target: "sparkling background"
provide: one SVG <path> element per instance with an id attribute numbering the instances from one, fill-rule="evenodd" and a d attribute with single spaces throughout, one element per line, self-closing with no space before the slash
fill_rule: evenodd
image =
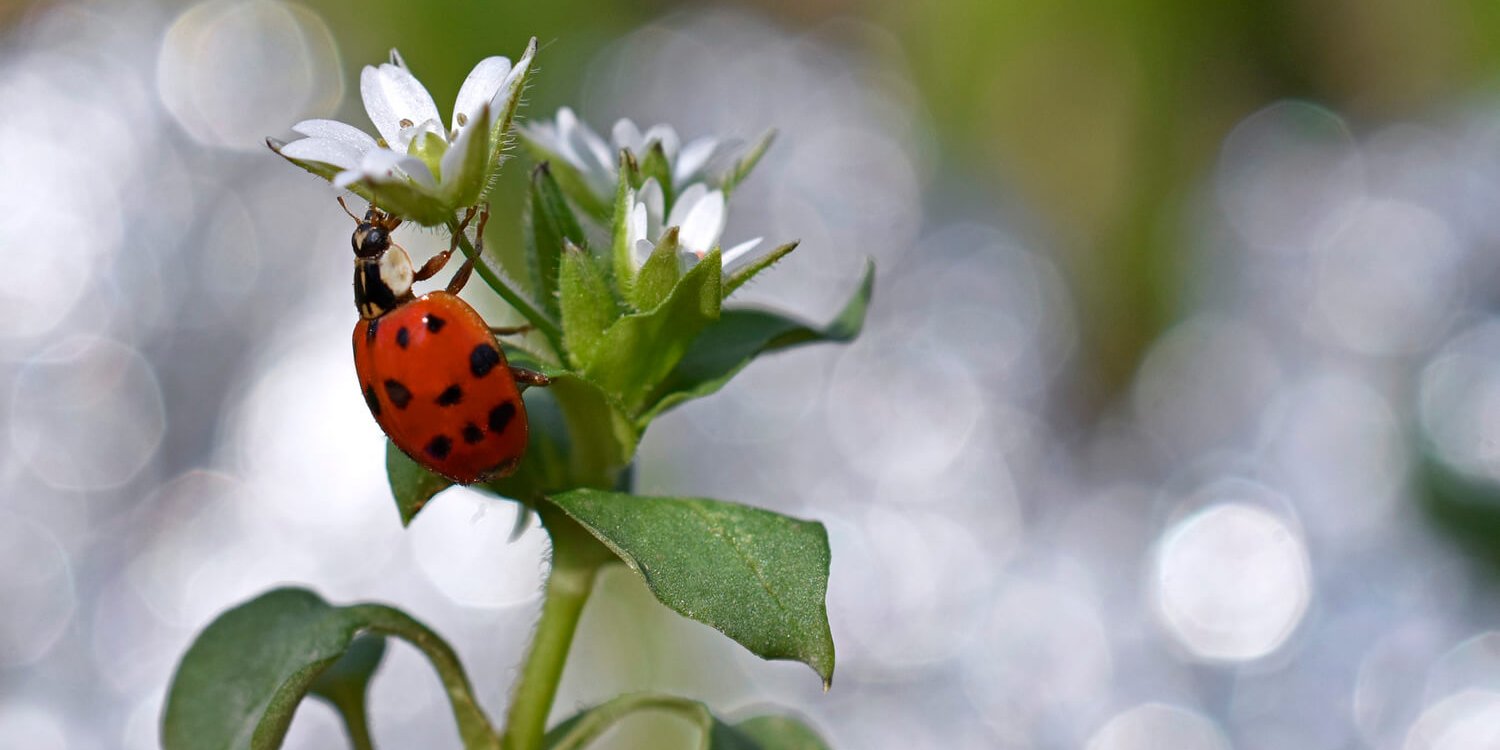
<path id="1" fill-rule="evenodd" d="M 871 256 L 881 272 L 866 334 L 853 346 L 809 349 L 760 361 L 721 393 L 656 422 L 640 451 L 639 490 L 735 499 L 827 522 L 834 552 L 829 604 L 840 664 L 832 693 L 801 665 L 760 662 L 714 632 L 665 611 L 625 571 L 612 571 L 586 613 L 558 703 L 559 716 L 626 690 L 655 689 L 700 698 L 730 715 L 771 703 L 800 711 L 838 747 L 1478 750 L 1500 743 L 1500 601 L 1492 586 L 1500 465 L 1500 109 L 1481 85 L 1402 108 L 1350 98 L 1357 115 L 1243 86 L 1245 103 L 1212 134 L 1206 160 L 1172 193 L 1177 252 L 1154 257 L 1170 311 L 1122 372 L 1111 346 L 1151 323 L 1139 306 L 1100 311 L 1118 265 L 1089 222 L 1047 203 L 1011 129 L 965 141 L 987 107 L 1028 107 L 1045 96 L 955 105 L 933 82 L 976 61 L 944 59 L 903 12 L 824 3 L 805 13 L 781 6 L 601 9 L 568 41 L 573 4 L 509 22 L 505 44 L 469 33 L 457 45 L 387 38 L 410 9 L 237 0 L 185 3 L 49 3 L 0 13 L 0 236 L 7 277 L 0 291 L 0 749 L 153 749 L 165 685 L 193 634 L 223 609 L 277 584 L 306 584 L 333 601 L 384 599 L 419 615 L 457 646 L 490 712 L 499 713 L 536 613 L 547 543 L 536 529 L 508 544 L 514 506 L 453 489 L 402 531 L 382 473 L 383 439 L 358 396 L 349 355 L 348 223 L 328 187 L 271 157 L 261 142 L 304 116 L 363 117 L 348 81 L 395 40 L 446 102 L 469 64 L 486 54 L 515 54 L 531 32 L 546 42 L 527 115 L 570 101 L 601 130 L 619 116 L 674 123 L 682 134 L 782 135 L 735 203 L 726 237 L 801 238 L 801 249 L 740 296 L 819 321 L 832 315 Z M 413 649 L 394 645 L 372 692 L 375 737 L 386 747 L 459 747 L 435 675 Z M 1110 68 L 1118 48 L 1063 45 L 1071 62 L 1037 79 L 1087 100 L 1113 78 L 1153 81 L 1154 69 Z M 339 748 L 342 734 L 332 710 L 310 701 L 294 721 L 288 748 Z M 1322 38 L 1309 77 L 1336 81 L 1366 38 Z M 685 728 L 644 717 L 611 734 L 611 747 L 661 747 Z M 1069 118 L 1058 131 L 1111 164 L 1109 121 L 1087 138 Z M 1371 90 L 1404 92 L 1446 71 L 1418 65 L 1388 86 L 1375 68 Z M 996 31 L 1022 71 L 1043 55 Z M 402 229 L 412 255 L 425 258 L 441 238 Z M 965 73 L 988 81 L 1009 75 L 977 64 Z M 1021 113 L 1047 123 L 1070 108 Z M 471 294 L 498 321 L 498 302 Z"/>

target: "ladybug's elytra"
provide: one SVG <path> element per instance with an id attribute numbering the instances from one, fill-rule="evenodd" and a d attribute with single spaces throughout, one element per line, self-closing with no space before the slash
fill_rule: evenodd
<path id="1" fill-rule="evenodd" d="M 415 270 L 407 253 L 389 237 L 402 220 L 372 206 L 359 223 L 351 238 L 355 255 L 354 296 L 361 319 L 353 330 L 354 358 L 360 386 L 372 415 L 397 447 L 425 468 L 464 485 L 513 473 L 524 453 L 528 437 L 528 424 L 521 392 L 526 385 L 546 385 L 545 375 L 509 366 L 495 335 L 527 330 L 493 328 L 457 294 L 472 274 L 473 260 L 466 260 L 445 290 L 414 297 L 412 283 L 432 277 L 445 265 L 457 246 L 458 234 L 450 247 Z M 480 249 L 487 212 L 480 217 L 477 244 Z"/>

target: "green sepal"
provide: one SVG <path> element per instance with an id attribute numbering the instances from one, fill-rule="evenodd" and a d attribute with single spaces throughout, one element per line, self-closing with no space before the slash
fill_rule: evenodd
<path id="1" fill-rule="evenodd" d="M 582 369 L 590 361 L 606 329 L 620 317 L 621 313 L 604 274 L 591 254 L 565 240 L 559 283 L 561 313 L 564 343 L 570 361 L 575 368 Z"/>
<path id="2" fill-rule="evenodd" d="M 794 250 L 798 245 L 800 241 L 794 241 L 778 247 L 728 276 L 724 284 L 723 294 L 726 298 L 761 272 L 772 266 Z"/>
<path id="3" fill-rule="evenodd" d="M 525 66 L 525 72 L 514 82 L 492 124 L 489 141 L 489 157 L 486 172 L 492 174 L 498 171 L 504 156 L 504 150 L 509 142 L 509 134 L 525 88 L 534 72 L 533 62 L 537 49 L 537 38 L 532 37 L 521 57 L 517 59 L 513 66 L 513 70 Z M 483 188 L 486 196 L 494 183 L 493 179 Z"/>
<path id="4" fill-rule="evenodd" d="M 716 628 L 763 659 L 793 660 L 808 664 L 823 680 L 825 688 L 831 683 L 835 660 L 825 603 L 830 558 L 826 531 L 822 525 L 747 506 L 701 498 L 648 497 L 581 488 L 549 497 L 550 501 L 602 542 L 642 578 L 660 602 L 682 615 Z"/>
<path id="5" fill-rule="evenodd" d="M 672 180 L 671 165 L 660 141 L 653 141 L 640 164 L 641 184 L 646 180 L 654 178 L 662 189 L 664 211 L 669 212 L 675 198 L 675 187 Z"/>
<path id="6" fill-rule="evenodd" d="M 721 180 L 720 188 L 724 194 L 726 202 L 732 193 L 752 172 L 771 145 L 778 133 L 772 128 L 766 132 L 749 151 L 734 164 Z"/>
<path id="7" fill-rule="evenodd" d="M 462 149 L 460 161 L 452 165 L 457 174 L 449 174 L 445 169 L 443 175 L 444 197 L 453 207 L 465 207 L 478 204 L 491 181 L 488 168 L 491 150 L 491 129 L 479 127 L 477 122 L 470 126 L 450 148 Z M 489 104 L 485 103 L 475 115 L 481 123 L 490 120 Z"/>
<path id="8" fill-rule="evenodd" d="M 624 316 L 610 326 L 583 375 L 598 386 L 632 416 L 637 414 L 647 397 L 678 363 L 701 331 L 719 317 L 721 300 L 721 265 L 718 251 L 713 251 L 685 274 L 665 301 L 652 310 Z"/>
<path id="9" fill-rule="evenodd" d="M 679 258 L 679 227 L 671 227 L 665 231 L 650 255 L 642 266 L 631 289 L 630 302 L 637 311 L 653 310 L 665 301 L 682 277 L 682 264 Z"/>
<path id="10" fill-rule="evenodd" d="M 163 714 L 161 736 L 163 750 L 274 750 L 280 746 L 297 707 L 325 673 L 349 654 L 361 632 L 398 636 L 416 646 L 433 662 L 445 684 L 465 747 L 471 750 L 497 748 L 498 741 L 482 710 L 474 700 L 471 687 L 452 649 L 428 628 L 398 610 L 377 603 L 334 607 L 306 589 L 285 588 L 271 591 L 223 613 L 198 635 L 174 673 Z"/>
<path id="11" fill-rule="evenodd" d="M 825 342 L 847 342 L 857 337 L 862 328 L 874 288 L 875 268 L 871 260 L 859 286 L 838 315 L 827 326 L 817 327 L 773 312 L 750 309 L 729 309 L 700 333 L 681 360 L 653 391 L 637 422 L 643 426 L 670 409 L 686 401 L 707 396 L 717 391 L 758 356 L 803 344 Z"/>
<path id="12" fill-rule="evenodd" d="M 568 242 L 581 247 L 586 245 L 583 232 L 550 170 L 550 163 L 544 161 L 533 170 L 529 195 L 527 243 L 527 255 L 533 293 L 545 310 L 554 318 L 559 317 L 558 280 L 564 245 Z"/>
<path id="13" fill-rule="evenodd" d="M 515 131 L 521 134 L 521 140 L 527 151 L 536 162 L 548 162 L 554 178 L 562 190 L 576 207 L 598 224 L 604 224 L 611 219 L 611 204 L 607 199 L 596 194 L 583 173 L 559 154 L 551 151 L 526 133 L 524 129 Z"/>
<path id="14" fill-rule="evenodd" d="M 634 193 L 630 176 L 636 164 L 629 151 L 622 148 L 620 153 L 619 168 L 614 206 L 610 221 L 611 237 L 611 262 L 616 290 L 622 299 L 629 299 L 636 272 L 634 267 L 629 239 L 629 225 Z"/>

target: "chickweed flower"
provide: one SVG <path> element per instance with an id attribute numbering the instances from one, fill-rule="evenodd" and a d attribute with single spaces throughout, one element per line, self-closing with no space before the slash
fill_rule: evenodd
<path id="1" fill-rule="evenodd" d="M 675 129 L 669 125 L 657 124 L 643 131 L 630 119 L 621 119 L 616 122 L 607 141 L 579 119 L 570 107 L 562 107 L 553 120 L 530 123 L 521 128 L 522 135 L 541 156 L 574 171 L 584 185 L 601 204 L 613 199 L 618 169 L 618 155 L 626 149 L 639 161 L 646 161 L 658 145 L 666 164 L 665 175 L 670 177 L 671 184 L 664 187 L 675 190 L 701 176 L 714 158 L 722 153 L 724 144 L 718 138 L 706 137 L 698 138 L 683 146 Z"/>
<path id="2" fill-rule="evenodd" d="M 344 122 L 322 119 L 301 121 L 291 128 L 304 138 L 285 143 L 268 138 L 269 147 L 288 160 L 405 218 L 427 226 L 445 223 L 455 211 L 478 203 L 491 186 L 501 162 L 503 147 L 536 51 L 535 38 L 514 65 L 507 57 L 493 56 L 480 61 L 469 74 L 457 95 L 449 124 L 445 127 L 433 98 L 394 49 L 389 63 L 363 68 L 360 89 L 365 108 L 379 135 L 379 139 Z"/>
<path id="3" fill-rule="evenodd" d="M 634 268 L 639 269 L 651 255 L 665 228 L 678 227 L 678 253 L 682 267 L 686 269 L 718 245 L 727 219 L 726 200 L 723 192 L 700 182 L 687 186 L 677 198 L 669 215 L 663 218 L 664 200 L 661 188 L 654 178 L 647 178 L 639 190 L 632 191 L 627 199 L 630 210 L 627 222 L 627 242 Z M 738 244 L 722 252 L 722 262 L 726 273 L 751 259 L 750 253 L 759 246 L 764 238 L 758 237 Z"/>

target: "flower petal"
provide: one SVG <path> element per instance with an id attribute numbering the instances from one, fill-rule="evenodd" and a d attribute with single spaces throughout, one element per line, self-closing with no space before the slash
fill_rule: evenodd
<path id="1" fill-rule="evenodd" d="M 404 66 L 386 63 L 377 67 L 366 66 L 361 73 L 361 95 L 369 117 L 393 150 L 404 151 L 410 142 L 401 138 L 403 128 L 429 120 L 440 121 L 439 113 L 431 96 L 425 88 Z"/>
<path id="2" fill-rule="evenodd" d="M 664 212 L 664 192 L 655 178 L 648 178 L 642 185 L 638 193 L 638 200 L 645 209 L 646 222 L 645 237 L 659 237 L 663 228 Z"/>
<path id="3" fill-rule="evenodd" d="M 720 144 L 717 139 L 710 137 L 701 137 L 685 145 L 682 149 L 673 167 L 673 181 L 680 184 L 686 182 L 697 175 L 708 163 L 712 159 Z"/>
<path id="4" fill-rule="evenodd" d="M 659 124 L 652 127 L 641 136 L 643 150 L 649 149 L 652 143 L 660 143 L 669 162 L 675 159 L 679 151 L 680 145 L 680 140 L 674 128 L 669 125 Z"/>
<path id="5" fill-rule="evenodd" d="M 365 153 L 342 141 L 326 138 L 315 137 L 300 139 L 287 144 L 280 149 L 280 154 L 288 158 L 325 163 L 344 169 L 353 169 L 359 165 Z"/>
<path id="6" fill-rule="evenodd" d="M 637 269 L 641 268 L 654 251 L 655 247 L 651 241 L 643 239 L 636 241 L 631 248 L 631 259 L 633 266 Z"/>
<path id="7" fill-rule="evenodd" d="M 671 211 L 666 220 L 666 226 L 681 226 L 687 216 L 708 193 L 708 187 L 702 183 L 695 183 L 682 191 L 676 198 Z"/>
<path id="8" fill-rule="evenodd" d="M 748 262 L 753 257 L 749 254 L 763 241 L 764 237 L 758 237 L 734 246 L 722 252 L 721 257 L 722 268 L 726 274 L 744 262 Z"/>
<path id="9" fill-rule="evenodd" d="M 385 149 L 377 149 L 366 154 L 360 166 L 360 171 L 373 182 L 396 181 L 408 178 L 426 187 L 432 187 L 436 184 L 432 172 L 423 161 L 415 157 L 401 154 Z"/>
<path id="10" fill-rule="evenodd" d="M 633 247 L 638 242 L 648 238 L 648 212 L 646 204 L 634 201 L 634 195 L 629 195 L 626 204 L 631 206 L 626 223 L 626 241 L 628 246 Z"/>
<path id="11" fill-rule="evenodd" d="M 308 137 L 338 141 L 354 148 L 361 154 L 379 146 L 374 138 L 365 132 L 351 125 L 339 121 L 324 119 L 309 119 L 293 125 L 292 130 Z"/>
<path id="12" fill-rule="evenodd" d="M 627 118 L 622 118 L 613 125 L 612 132 L 612 142 L 616 149 L 628 149 L 639 158 L 643 158 L 646 145 L 641 132 L 634 122 Z"/>
<path id="13" fill-rule="evenodd" d="M 462 85 L 455 100 L 451 130 L 456 133 L 475 117 L 481 107 L 492 101 L 501 88 L 512 68 L 510 59 L 500 56 L 493 56 L 481 60 L 471 71 Z"/>
<path id="14" fill-rule="evenodd" d="M 687 214 L 680 225 L 680 243 L 684 248 L 701 256 L 710 250 L 717 242 L 723 230 L 726 218 L 724 197 L 721 191 L 712 191 L 699 200 Z"/>

